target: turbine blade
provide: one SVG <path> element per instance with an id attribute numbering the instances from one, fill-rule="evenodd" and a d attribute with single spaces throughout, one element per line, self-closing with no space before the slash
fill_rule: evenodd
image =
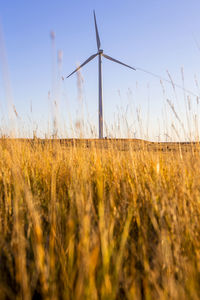
<path id="1" fill-rule="evenodd" d="M 81 68 L 88 63 L 98 55 L 98 53 L 95 54 L 91 56 L 82 64 L 77 68 L 70 74 L 65 78 L 68 78 L 76 72 Z"/>
<path id="2" fill-rule="evenodd" d="M 95 28 L 96 34 L 97 48 L 99 50 L 101 46 L 99 35 L 98 30 L 96 19 L 95 11 L 93 11 L 94 15 Z"/>
<path id="3" fill-rule="evenodd" d="M 135 68 L 121 62 L 120 61 L 113 58 L 107 55 L 103 54 L 102 54 L 105 58 L 112 61 L 120 64 L 132 69 L 136 71 L 136 69 Z"/>

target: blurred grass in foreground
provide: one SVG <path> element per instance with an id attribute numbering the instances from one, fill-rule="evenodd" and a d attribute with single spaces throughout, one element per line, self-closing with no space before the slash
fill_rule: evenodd
<path id="1" fill-rule="evenodd" d="M 110 147 L 97 147 L 97 143 L 91 143 L 89 147 L 80 147 L 75 144 L 67 146 L 59 142 L 22 141 L 4 139 L 0 140 L 0 299 L 154 299 L 200 299 L 200 160 L 198 144 L 177 145 L 173 144 L 174 150 L 170 152 L 166 145 L 164 152 L 156 148 L 148 149 L 147 144 L 140 141 L 140 148 L 128 146 L 128 150 L 113 146 L 112 141 L 105 141 Z"/>

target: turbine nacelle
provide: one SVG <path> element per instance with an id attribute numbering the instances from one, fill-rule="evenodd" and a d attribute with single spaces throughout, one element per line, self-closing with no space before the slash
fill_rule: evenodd
<path id="1" fill-rule="evenodd" d="M 102 55 L 103 54 L 103 50 L 101 49 L 99 49 L 99 53 L 98 54 Z"/>

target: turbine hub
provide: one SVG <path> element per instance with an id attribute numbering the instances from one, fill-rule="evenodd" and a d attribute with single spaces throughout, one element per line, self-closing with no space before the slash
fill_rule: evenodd
<path id="1" fill-rule="evenodd" d="M 101 49 L 99 49 L 99 54 L 103 54 L 103 50 Z"/>

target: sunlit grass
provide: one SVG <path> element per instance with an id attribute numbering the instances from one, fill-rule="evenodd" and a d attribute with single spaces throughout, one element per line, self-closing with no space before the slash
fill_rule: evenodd
<path id="1" fill-rule="evenodd" d="M 100 147 L 64 146 L 59 143 L 4 140 L 0 144 L 0 299 L 155 299 L 199 299 L 200 295 L 200 183 L 200 160 L 197 145 L 188 145 L 187 152 L 177 147 L 177 151 L 168 152 L 148 150 L 144 144 L 137 150 L 116 149 L 110 140 L 108 149 Z"/>

